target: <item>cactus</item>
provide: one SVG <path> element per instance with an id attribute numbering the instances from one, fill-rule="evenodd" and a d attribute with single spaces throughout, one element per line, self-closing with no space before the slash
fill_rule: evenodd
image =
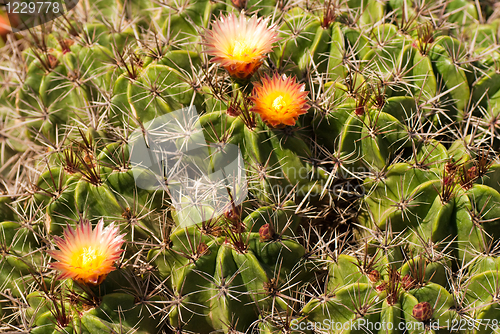
<path id="1" fill-rule="evenodd" d="M 390 332 L 399 333 L 405 331 L 419 333 L 430 329 L 438 323 L 444 324 L 459 317 L 454 309 L 454 297 L 439 282 L 446 282 L 446 264 L 441 261 L 431 262 L 422 255 L 404 262 L 395 260 L 393 251 L 378 251 L 372 258 L 366 253 L 360 258 L 342 254 L 335 259 L 329 259 L 328 283 L 325 294 L 311 299 L 302 309 L 303 321 L 313 328 L 333 333 L 366 331 L 371 333 L 380 332 Z M 307 328 L 307 324 L 302 324 L 302 328 Z"/>
<path id="2" fill-rule="evenodd" d="M 35 269 L 42 264 L 42 253 L 40 249 L 42 245 L 33 227 L 26 224 L 10 221 L 5 221 L 0 224 L 0 245 L 2 252 L 2 257 L 0 263 L 2 282 L 2 291 L 5 291 L 12 298 L 19 298 L 27 293 L 34 280 L 32 276 L 36 274 Z M 0 312 L 2 309 L 3 301 L 0 305 Z"/>
<path id="3" fill-rule="evenodd" d="M 149 255 L 158 267 L 161 279 L 170 279 L 174 305 L 170 316 L 171 324 L 176 328 L 184 330 L 195 330 L 208 333 L 214 330 L 235 330 L 246 331 L 258 318 L 259 310 L 284 310 L 291 299 L 289 290 L 305 276 L 300 269 L 300 261 L 305 252 L 301 245 L 276 233 L 268 223 L 260 227 L 258 233 L 240 230 L 236 227 L 219 226 L 211 236 L 196 227 L 179 228 L 170 235 L 171 246 L 163 250 L 153 250 Z M 225 232 L 225 237 L 220 235 Z"/>
<path id="4" fill-rule="evenodd" d="M 443 248 L 451 242 L 456 242 L 458 260 L 470 261 L 477 252 L 487 251 L 488 245 L 497 238 L 494 199 L 498 195 L 496 179 L 497 165 L 492 165 L 484 150 L 473 160 L 465 153 L 460 151 L 460 142 L 455 143 L 448 151 L 439 143 L 432 142 L 422 147 L 413 164 L 403 163 L 393 165 L 380 176 L 365 179 L 367 194 L 364 199 L 365 210 L 359 217 L 362 224 L 371 228 L 375 227 L 384 230 L 388 229 L 394 232 L 411 231 L 411 240 L 417 243 L 420 239 L 427 243 L 431 243 Z"/>
<path id="5" fill-rule="evenodd" d="M 27 311 L 28 318 L 34 323 L 33 333 L 58 333 L 63 332 L 94 333 L 100 332 L 105 333 L 111 333 L 119 331 L 129 331 L 139 326 L 139 333 L 153 333 L 157 331 L 158 320 L 147 316 L 148 310 L 146 303 L 138 303 L 132 294 L 117 292 L 111 292 L 99 297 L 83 293 L 77 286 L 68 285 L 57 295 L 51 295 L 49 291 L 35 291 L 27 296 L 29 307 Z"/>
<path id="6" fill-rule="evenodd" d="M 463 309 L 468 311 L 478 333 L 494 332 L 498 331 L 498 325 L 497 321 L 499 313 L 499 309 L 495 299 L 499 291 L 498 282 L 498 260 L 497 264 L 489 269 L 483 271 L 479 270 L 473 271 L 462 285 L 466 288 L 463 298 L 464 298 Z"/>
<path id="7" fill-rule="evenodd" d="M 204 0 L 118 1 L 82 0 L 64 16 L 23 32 L 9 32 L 1 26 L 6 16 L 0 12 L 0 330 L 40 333 L 212 333 L 423 333 L 497 333 L 499 316 L 497 204 L 500 199 L 498 143 L 499 75 L 499 7 L 492 1 L 452 0 L 406 1 L 346 1 Z"/>
<path id="8" fill-rule="evenodd" d="M 115 143 L 107 145 L 97 154 L 93 141 L 83 136 L 84 142 L 59 154 L 58 159 L 63 166 L 49 169 L 40 176 L 37 185 L 38 193 L 37 198 L 39 203 L 46 203 L 47 223 L 47 229 L 52 234 L 60 234 L 67 222 L 72 221 L 76 222 L 82 214 L 86 214 L 89 218 L 112 217 L 118 221 L 122 221 L 124 227 L 131 228 L 131 238 L 136 234 L 152 233 L 156 230 L 153 223 L 154 213 L 162 207 L 162 191 L 150 191 L 130 186 L 136 180 L 135 176 L 146 172 L 137 167 L 133 168 L 129 165 L 128 147 Z"/>

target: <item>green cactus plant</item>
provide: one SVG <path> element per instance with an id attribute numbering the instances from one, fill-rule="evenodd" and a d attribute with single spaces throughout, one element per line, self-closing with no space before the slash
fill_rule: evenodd
<path id="1" fill-rule="evenodd" d="M 424 146 L 414 164 L 404 163 L 396 164 L 376 177 L 366 179 L 364 184 L 367 192 L 364 199 L 365 210 L 360 216 L 360 222 L 367 227 L 384 229 L 390 229 L 396 232 L 411 230 L 412 238 L 417 243 L 419 239 L 439 245 L 443 241 L 442 247 L 451 242 L 457 242 L 458 259 L 471 260 L 476 252 L 486 251 L 490 242 L 497 239 L 494 199 L 498 194 L 496 180 L 497 165 L 492 165 L 486 153 L 481 151 L 473 161 L 464 150 L 460 151 L 463 147 L 459 141 L 447 151 L 439 142 L 431 142 Z"/>
<path id="2" fill-rule="evenodd" d="M 299 282 L 305 275 L 300 268 L 300 262 L 305 252 L 302 246 L 295 241 L 277 234 L 268 223 L 260 227 L 259 232 L 245 232 L 242 226 L 230 227 L 219 226 L 219 229 L 212 229 L 214 236 L 207 235 L 196 226 L 176 229 L 170 236 L 171 245 L 164 249 L 151 251 L 149 256 L 158 267 L 160 276 L 170 281 L 174 304 L 170 319 L 174 327 L 185 330 L 196 330 L 208 333 L 214 330 L 228 331 L 232 329 L 244 331 L 258 320 L 259 310 L 284 309 L 291 299 L 289 289 Z"/>
<path id="3" fill-rule="evenodd" d="M 83 1 L 61 18 L 24 32 L 0 34 L 0 330 L 40 333 L 213 333 L 454 333 L 475 334 L 498 333 L 499 308 L 497 227 L 499 219 L 498 99 L 499 95 L 498 8 L 492 1 L 453 0 L 411 1 L 287 1 L 263 0 L 191 1 Z M 109 275 L 94 274 L 92 267 L 103 257 L 92 245 L 72 248 L 61 240 L 73 234 L 63 227 L 89 231 L 88 221 L 98 223 L 97 231 L 118 226 L 126 244 L 105 268 Z M 391 328 L 365 328 L 369 325 L 391 324 Z M 78 265 L 88 269 L 81 278 Z"/>
<path id="4" fill-rule="evenodd" d="M 158 300 L 155 296 L 146 300 L 138 301 L 136 296 L 130 293 L 118 292 L 111 292 L 98 296 L 95 291 L 86 291 L 79 286 L 74 285 L 72 281 L 67 281 L 62 284 L 63 288 L 59 291 L 35 291 L 26 296 L 29 307 L 26 313 L 33 325 L 32 333 L 58 333 L 62 332 L 73 333 L 110 333 L 122 331 L 129 331 L 140 327 L 139 333 L 156 333 L 158 329 L 159 318 L 150 315 L 148 304 Z M 123 280 L 123 276 L 118 274 L 113 278 Z M 107 286 L 113 285 L 107 282 Z"/>
<path id="5" fill-rule="evenodd" d="M 444 329 L 444 324 L 459 317 L 454 309 L 454 298 L 443 286 L 436 282 L 447 282 L 446 273 L 446 262 L 431 262 L 421 256 L 406 261 L 396 260 L 398 256 L 391 251 L 387 252 L 381 251 L 370 258 L 366 252 L 362 259 L 342 254 L 335 260 L 330 259 L 326 293 L 313 299 L 302 308 L 303 321 L 301 326 L 305 328 L 309 327 L 332 333 L 348 332 L 353 333 L 363 331 L 373 333 L 389 332 L 394 333 L 411 332 L 418 333 L 430 330 L 440 331 L 436 327 L 439 322 Z"/>
<path id="6" fill-rule="evenodd" d="M 148 172 L 137 167 L 131 168 L 129 158 L 128 147 L 115 143 L 107 145 L 97 154 L 92 139 L 88 140 L 84 137 L 84 143 L 78 147 L 83 148 L 83 152 L 71 147 L 58 156 L 61 167 L 53 167 L 41 174 L 37 184 L 37 202 L 41 203 L 46 205 L 47 220 L 46 222 L 48 231 L 53 234 L 60 234 L 64 226 L 70 221 L 77 222 L 82 214 L 86 214 L 88 219 L 96 219 L 104 217 L 113 217 L 118 221 L 122 221 L 125 229 L 132 228 L 133 232 L 130 237 L 134 238 L 135 233 L 142 236 L 147 235 L 158 229 L 153 225 L 154 215 L 162 208 L 163 190 L 159 189 L 155 191 L 146 190 L 139 187 L 129 187 L 135 182 L 136 178 Z"/>

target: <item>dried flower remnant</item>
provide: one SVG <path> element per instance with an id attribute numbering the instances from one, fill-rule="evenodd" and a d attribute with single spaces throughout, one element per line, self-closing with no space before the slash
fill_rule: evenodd
<path id="1" fill-rule="evenodd" d="M 261 242 L 263 242 L 273 240 L 274 236 L 275 238 L 275 233 L 273 227 L 269 224 L 264 224 L 264 225 L 260 227 L 259 232 Z"/>
<path id="2" fill-rule="evenodd" d="M 407 274 L 401 278 L 401 283 L 404 290 L 407 291 L 413 289 L 417 286 L 417 281 L 412 277 L 408 274 Z"/>
<path id="3" fill-rule="evenodd" d="M 268 19 L 257 18 L 256 16 L 247 19 L 243 14 L 239 17 L 231 14 L 226 17 L 222 16 L 212 24 L 212 29 L 206 31 L 205 40 L 206 52 L 214 57 L 210 60 L 219 64 L 225 68 L 232 77 L 242 80 L 247 80 L 255 73 L 262 64 L 263 60 L 272 49 L 274 43 L 277 39 L 277 33 L 274 27 L 268 27 Z"/>
<path id="4" fill-rule="evenodd" d="M 380 272 L 377 270 L 371 270 L 368 274 L 368 276 L 369 280 L 373 283 L 377 283 L 380 279 Z"/>
<path id="5" fill-rule="evenodd" d="M 376 286 L 375 290 L 376 288 L 377 292 L 384 292 L 387 288 L 387 283 L 385 282 L 383 282 L 377 286 Z"/>
<path id="6" fill-rule="evenodd" d="M 421 302 L 414 306 L 413 311 L 412 309 L 413 316 L 416 320 L 424 322 L 429 320 L 432 318 L 433 314 L 433 309 L 429 302 Z"/>
<path id="7" fill-rule="evenodd" d="M 119 258 L 123 251 L 121 247 L 124 242 L 123 235 L 118 235 L 119 229 L 112 224 L 104 228 L 104 222 L 102 218 L 93 230 L 90 221 L 84 221 L 75 228 L 69 227 L 64 231 L 64 239 L 54 235 L 55 242 L 60 249 L 55 251 L 49 251 L 49 254 L 59 262 L 51 263 L 51 267 L 61 272 L 59 279 L 70 278 L 80 283 L 88 285 L 100 285 L 110 272 L 115 270 L 114 264 Z"/>
<path id="8" fill-rule="evenodd" d="M 246 6 L 247 0 L 231 0 L 231 1 L 233 5 L 234 6 L 238 9 L 241 10 L 245 8 Z"/>
<path id="9" fill-rule="evenodd" d="M 308 92 L 304 90 L 304 85 L 298 84 L 294 78 L 284 76 L 280 76 L 276 74 L 271 78 L 267 76 L 262 78 L 262 84 L 256 84 L 254 87 L 251 98 L 250 98 L 254 104 L 251 111 L 259 114 L 264 122 L 274 127 L 285 125 L 293 126 L 300 115 L 307 113 L 309 106 L 306 100 Z"/>

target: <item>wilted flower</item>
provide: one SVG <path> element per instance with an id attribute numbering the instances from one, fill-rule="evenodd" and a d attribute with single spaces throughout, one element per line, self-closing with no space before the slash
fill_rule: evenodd
<path id="1" fill-rule="evenodd" d="M 296 84 L 296 80 L 285 76 L 280 77 L 279 75 L 275 74 L 272 79 L 267 76 L 262 78 L 262 85 L 258 84 L 255 85 L 252 93 L 251 100 L 255 103 L 251 111 L 258 113 L 264 121 L 274 127 L 278 126 L 282 124 L 287 125 L 294 125 L 301 114 L 305 114 L 309 108 L 306 99 L 307 93 L 304 89 L 304 85 Z"/>
<path id="2" fill-rule="evenodd" d="M 421 302 L 414 306 L 413 310 L 412 311 L 413 316 L 416 320 L 424 322 L 429 320 L 432 318 L 434 310 L 433 309 L 429 302 Z"/>
<path id="3" fill-rule="evenodd" d="M 265 223 L 267 224 L 262 225 L 259 230 L 260 240 L 262 242 L 272 240 L 274 237 L 275 231 L 274 233 L 274 229 L 271 224 Z"/>
<path id="4" fill-rule="evenodd" d="M 377 283 L 380 279 L 380 272 L 377 270 L 371 270 L 368 274 L 368 276 L 369 280 L 373 283 Z"/>
<path id="5" fill-rule="evenodd" d="M 254 17 L 247 19 L 243 14 L 239 17 L 232 14 L 226 17 L 223 16 L 212 24 L 212 30 L 207 30 L 205 38 L 206 52 L 215 57 L 210 61 L 218 63 L 226 69 L 231 76 L 244 80 L 250 78 L 261 65 L 265 57 L 273 49 L 273 44 L 277 39 L 277 34 L 274 28 L 268 28 L 268 19 Z"/>
<path id="6" fill-rule="evenodd" d="M 103 229 L 104 221 L 101 219 L 93 231 L 90 221 L 85 221 L 75 228 L 69 227 L 64 231 L 64 238 L 54 237 L 56 243 L 60 250 L 54 251 L 49 251 L 50 255 L 59 262 L 51 263 L 51 267 L 61 272 L 60 279 L 71 278 L 76 281 L 84 284 L 97 285 L 101 283 L 111 271 L 115 270 L 114 263 L 120 256 L 123 251 L 121 247 L 124 242 L 123 235 L 118 235 L 119 229 L 113 223 Z"/>

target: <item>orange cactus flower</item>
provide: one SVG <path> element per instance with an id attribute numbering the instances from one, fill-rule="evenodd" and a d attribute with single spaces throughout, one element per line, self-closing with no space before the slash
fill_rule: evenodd
<path id="1" fill-rule="evenodd" d="M 60 250 L 56 251 L 49 251 L 49 255 L 59 262 L 51 263 L 51 267 L 61 272 L 59 279 L 71 278 L 80 283 L 88 285 L 99 285 L 111 271 L 115 270 L 114 264 L 119 258 L 123 251 L 121 247 L 124 242 L 123 235 L 118 235 L 119 229 L 113 223 L 103 229 L 104 221 L 101 219 L 93 231 L 90 221 L 85 221 L 74 229 L 68 226 L 64 233 L 64 239 L 56 236 L 54 238 L 56 243 Z"/>
<path id="2" fill-rule="evenodd" d="M 306 99 L 308 92 L 304 91 L 304 86 L 297 83 L 295 78 L 291 78 L 284 75 L 281 77 L 276 74 L 271 78 L 267 76 L 262 78 L 262 84 L 255 84 L 252 94 L 250 98 L 254 104 L 251 111 L 259 114 L 264 122 L 274 127 L 282 125 L 287 125 L 294 126 L 300 114 L 305 114 L 309 108 Z"/>
<path id="3" fill-rule="evenodd" d="M 268 19 L 258 18 L 254 16 L 248 19 L 243 14 L 239 18 L 231 13 L 229 16 L 218 19 L 212 25 L 212 30 L 207 30 L 205 37 L 206 53 L 215 56 L 210 60 L 219 64 L 227 70 L 231 76 L 243 80 L 249 79 L 257 70 L 261 65 L 265 57 L 273 49 L 273 44 L 277 39 L 277 33 L 273 27 L 268 28 Z"/>
<path id="4" fill-rule="evenodd" d="M 10 26 L 10 24 L 8 18 L 0 12 L 0 36 L 5 36 L 11 31 Z"/>

